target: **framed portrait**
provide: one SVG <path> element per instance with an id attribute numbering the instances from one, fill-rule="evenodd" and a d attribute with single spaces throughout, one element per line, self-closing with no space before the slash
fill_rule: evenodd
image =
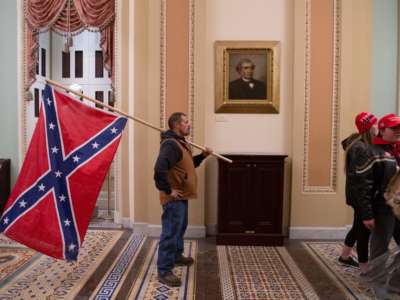
<path id="1" fill-rule="evenodd" d="M 215 41 L 215 60 L 216 64 L 215 85 L 215 113 L 279 113 L 280 69 L 280 43 L 277 41 Z"/>

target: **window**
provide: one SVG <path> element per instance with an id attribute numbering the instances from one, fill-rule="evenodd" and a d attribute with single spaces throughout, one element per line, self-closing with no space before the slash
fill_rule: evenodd
<path id="1" fill-rule="evenodd" d="M 110 89 L 108 92 L 108 105 L 112 106 L 113 108 L 114 106 L 114 99 L 112 97 L 112 92 Z M 109 109 L 109 111 L 114 111 L 110 109 Z"/>
<path id="2" fill-rule="evenodd" d="M 112 94 L 110 89 L 108 92 L 108 103 L 110 106 L 114 106 L 114 100 L 112 98 Z"/>
<path id="3" fill-rule="evenodd" d="M 37 117 L 39 116 L 39 106 L 40 102 L 39 95 L 39 90 L 38 88 L 34 88 L 34 116 Z"/>
<path id="4" fill-rule="evenodd" d="M 37 59 L 35 67 L 36 70 L 36 74 L 39 75 L 39 48 L 36 54 L 37 54 Z"/>
<path id="5" fill-rule="evenodd" d="M 70 78 L 70 52 L 66 53 L 67 52 L 62 51 L 62 77 L 65 78 Z"/>
<path id="6" fill-rule="evenodd" d="M 44 77 L 46 77 L 46 49 L 42 48 L 41 49 L 41 75 Z"/>
<path id="7" fill-rule="evenodd" d="M 83 76 L 83 51 L 79 50 L 81 51 L 75 51 L 75 78 L 82 78 Z"/>
<path id="8" fill-rule="evenodd" d="M 104 92 L 102 91 L 95 91 L 95 99 L 100 101 L 104 103 Z M 99 108 L 103 108 L 103 106 L 96 104 L 96 107 Z"/>
<path id="9" fill-rule="evenodd" d="M 95 77 L 98 78 L 103 78 L 104 76 L 103 56 L 103 52 L 101 51 L 95 51 Z"/>

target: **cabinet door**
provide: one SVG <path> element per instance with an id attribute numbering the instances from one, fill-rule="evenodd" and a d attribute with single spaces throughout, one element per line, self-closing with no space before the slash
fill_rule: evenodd
<path id="1" fill-rule="evenodd" d="M 243 232 L 247 229 L 246 224 L 246 219 L 248 215 L 247 211 L 253 200 L 251 194 L 252 192 L 250 188 L 251 180 L 251 164 L 241 163 L 235 163 L 229 166 L 225 164 L 221 166 L 219 174 L 220 178 L 218 212 L 218 232 L 233 233 Z"/>
<path id="2" fill-rule="evenodd" d="M 283 193 L 283 164 L 276 162 L 271 162 L 269 163 L 254 163 L 252 170 L 252 186 L 254 198 L 252 199 L 251 206 L 247 208 L 251 211 L 252 230 L 256 233 L 281 233 L 282 229 L 282 205 Z"/>

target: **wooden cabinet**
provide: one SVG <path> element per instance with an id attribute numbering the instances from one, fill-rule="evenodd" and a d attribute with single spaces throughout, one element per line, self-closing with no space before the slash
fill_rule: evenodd
<path id="1" fill-rule="evenodd" d="M 284 236 L 282 228 L 283 210 L 284 166 L 284 161 L 287 155 L 225 155 L 234 161 L 232 165 L 219 159 L 219 168 L 218 209 L 218 223 L 217 244 L 244 245 L 282 245 Z"/>

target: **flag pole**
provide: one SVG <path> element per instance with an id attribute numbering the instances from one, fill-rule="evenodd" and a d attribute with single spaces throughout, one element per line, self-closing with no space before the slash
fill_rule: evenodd
<path id="1" fill-rule="evenodd" d="M 164 130 L 152 124 L 134 116 L 132 116 L 118 109 L 104 103 L 100 101 L 85 95 L 69 88 L 55 81 L 48 79 L 44 80 L 49 84 L 56 87 L 63 89 L 80 97 L 87 99 L 87 100 L 107 108 L 119 114 L 135 121 L 160 132 L 163 132 Z M 233 161 L 217 153 L 213 152 L 210 154 L 216 157 L 229 163 L 232 163 Z M 189 141 L 186 142 L 188 143 L 194 147 L 203 151 L 207 150 L 206 149 L 205 147 Z"/>

